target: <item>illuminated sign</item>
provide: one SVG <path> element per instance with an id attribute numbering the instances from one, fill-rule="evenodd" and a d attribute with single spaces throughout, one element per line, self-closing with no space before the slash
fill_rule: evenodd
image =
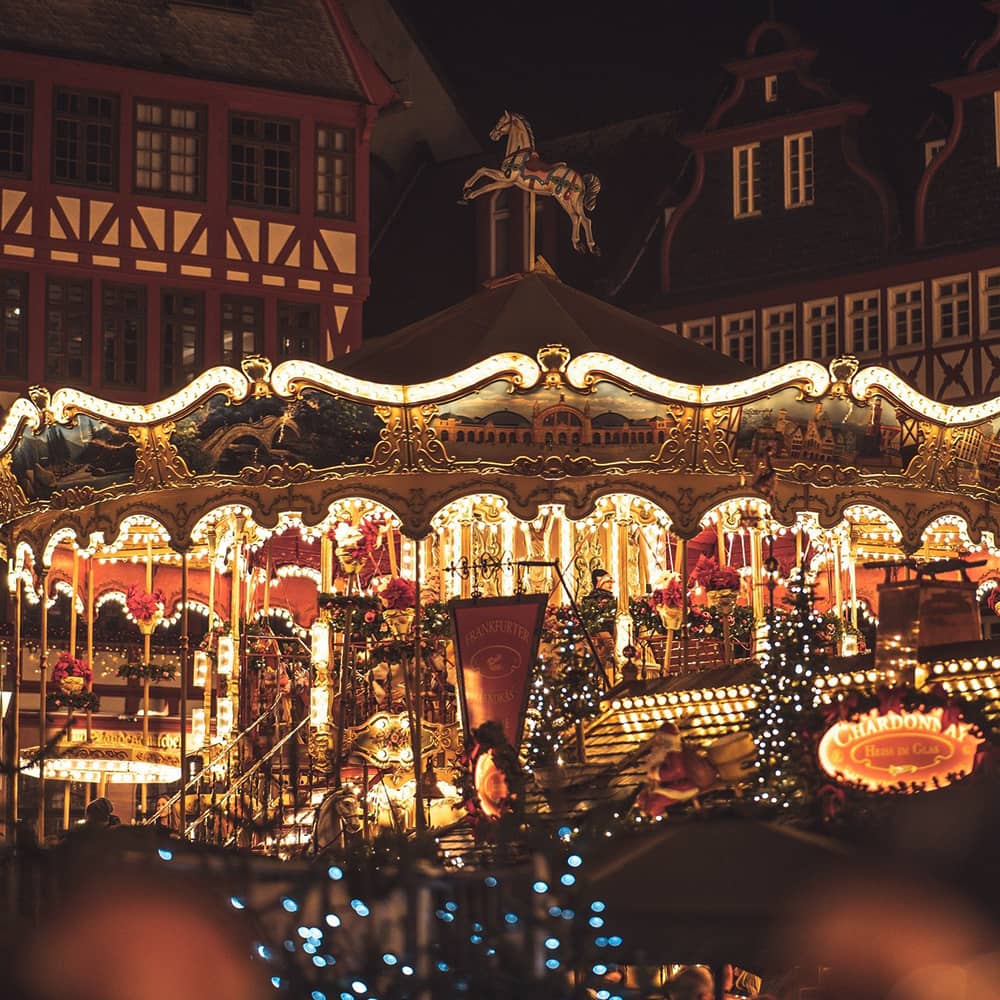
<path id="1" fill-rule="evenodd" d="M 885 790 L 902 783 L 930 788 L 947 785 L 954 777 L 971 773 L 980 740 L 970 732 L 971 725 L 956 721 L 943 730 L 941 722 L 943 709 L 938 708 L 928 712 L 891 712 L 880 715 L 876 708 L 852 721 L 836 722 L 822 737 L 819 747 L 819 762 L 828 775 L 859 783 L 873 791 Z"/>

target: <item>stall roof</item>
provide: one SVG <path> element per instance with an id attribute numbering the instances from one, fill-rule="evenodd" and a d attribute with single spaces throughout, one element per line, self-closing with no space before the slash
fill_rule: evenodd
<path id="1" fill-rule="evenodd" d="M 754 374 L 751 368 L 560 282 L 551 272 L 535 271 L 498 282 L 456 305 L 385 336 L 368 341 L 360 349 L 331 361 L 332 368 L 361 379 L 379 382 L 411 384 L 439 379 L 499 353 L 520 352 L 532 357 L 545 344 L 563 344 L 574 356 L 590 352 L 608 353 L 656 375 L 684 383 L 716 385 L 747 378 Z"/>

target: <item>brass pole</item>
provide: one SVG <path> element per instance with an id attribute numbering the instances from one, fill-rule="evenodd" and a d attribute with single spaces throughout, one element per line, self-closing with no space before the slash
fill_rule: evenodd
<path id="1" fill-rule="evenodd" d="M 19 768 L 20 758 L 20 694 L 23 652 L 22 647 L 22 607 L 23 581 L 19 573 L 15 583 L 14 662 L 14 671 L 12 681 L 12 695 L 9 710 L 11 721 L 11 736 L 9 744 L 12 748 L 8 761 L 10 768 L 9 775 L 8 814 L 7 833 L 9 840 L 13 843 L 15 826 L 18 819 L 20 782 Z"/>
<path id="2" fill-rule="evenodd" d="M 149 742 L 150 680 L 147 674 L 143 680 L 143 745 L 149 747 Z M 152 538 L 147 535 L 146 556 L 146 593 L 152 593 L 153 581 Z M 141 627 L 144 651 L 143 662 L 148 667 L 151 657 L 151 645 L 152 627 Z M 140 786 L 140 799 L 142 815 L 144 820 L 148 814 L 148 790 L 147 785 L 144 781 Z"/>
<path id="3" fill-rule="evenodd" d="M 76 657 L 78 616 L 77 607 L 77 598 L 79 587 L 79 560 L 78 549 L 74 543 L 73 552 L 71 594 L 70 619 L 69 650 L 70 657 Z"/>
<path id="4" fill-rule="evenodd" d="M 179 830 L 184 831 L 186 827 L 186 795 L 183 791 L 187 780 L 186 758 L 187 754 L 187 690 L 190 672 L 189 668 L 190 650 L 188 594 L 189 581 L 188 572 L 188 552 L 185 548 L 181 553 L 181 627 L 180 650 L 180 697 L 179 704 L 180 726 L 180 742 L 181 786 L 182 792 L 179 803 Z"/>
<path id="5" fill-rule="evenodd" d="M 217 538 L 214 525 L 207 531 L 209 569 L 208 590 L 208 610 L 207 629 L 210 636 L 215 624 L 215 561 L 217 553 Z M 203 705 L 205 712 L 205 740 L 207 745 L 211 744 L 211 729 L 213 693 L 217 686 L 217 666 L 215 656 L 211 656 L 207 673 L 205 686 L 203 692 Z"/>
<path id="6" fill-rule="evenodd" d="M 92 691 L 93 687 L 94 652 L 94 587 L 95 565 L 92 552 L 88 557 L 86 564 L 87 580 L 87 661 L 92 671 L 88 689 Z M 92 739 L 92 713 L 89 707 L 86 715 L 87 737 L 88 741 Z"/>
<path id="7" fill-rule="evenodd" d="M 421 623 L 421 547 L 418 540 L 415 545 L 415 612 L 414 635 L 414 682 L 410 688 L 413 700 L 414 730 L 411 734 L 411 743 L 413 750 L 416 807 L 415 811 L 416 827 L 418 834 L 426 829 L 426 820 L 424 812 L 421 780 L 422 776 L 422 693 Z M 407 669 L 405 662 L 402 669 Z"/>
<path id="8" fill-rule="evenodd" d="M 39 747 L 44 748 L 46 742 L 47 726 L 47 667 L 48 645 L 48 587 L 47 583 L 48 569 L 43 566 L 41 573 L 41 630 L 39 659 L 40 677 L 39 728 Z M 39 759 L 39 797 L 37 833 L 39 842 L 43 842 L 45 835 L 45 782 L 44 771 L 45 765 L 44 752 Z"/>

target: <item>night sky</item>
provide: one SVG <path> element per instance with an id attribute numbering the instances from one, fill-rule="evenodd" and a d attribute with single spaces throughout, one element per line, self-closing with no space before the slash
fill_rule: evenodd
<path id="1" fill-rule="evenodd" d="M 683 110 L 701 121 L 727 78 L 719 63 L 742 56 L 749 31 L 769 14 L 770 0 L 567 0 L 496 4 L 463 0 L 394 0 L 444 75 L 476 134 L 482 140 L 504 106 L 527 114 L 540 137 L 558 135 L 656 111 Z M 820 50 L 815 69 L 845 96 L 874 100 L 895 99 L 962 71 L 962 57 L 972 42 L 988 36 L 994 21 L 977 0 L 772 0 L 777 18 L 800 30 L 804 42 Z"/>

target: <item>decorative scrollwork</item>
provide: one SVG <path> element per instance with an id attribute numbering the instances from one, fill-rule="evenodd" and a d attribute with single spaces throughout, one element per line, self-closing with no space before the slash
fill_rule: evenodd
<path id="1" fill-rule="evenodd" d="M 8 453 L 0 457 L 0 521 L 7 521 L 19 515 L 27 505 L 27 498 L 18 483 L 12 469 L 12 455 Z"/>
<path id="2" fill-rule="evenodd" d="M 129 434 L 137 442 L 134 482 L 139 489 L 153 489 L 163 486 L 178 486 L 190 481 L 191 476 L 186 464 L 170 440 L 175 425 L 171 420 L 158 425 L 129 427 Z"/>
<path id="3" fill-rule="evenodd" d="M 408 453 L 409 433 L 405 409 L 398 406 L 374 406 L 374 413 L 384 422 L 385 426 L 380 432 L 380 439 L 372 454 L 371 464 L 384 471 L 401 471 L 409 465 Z"/>

